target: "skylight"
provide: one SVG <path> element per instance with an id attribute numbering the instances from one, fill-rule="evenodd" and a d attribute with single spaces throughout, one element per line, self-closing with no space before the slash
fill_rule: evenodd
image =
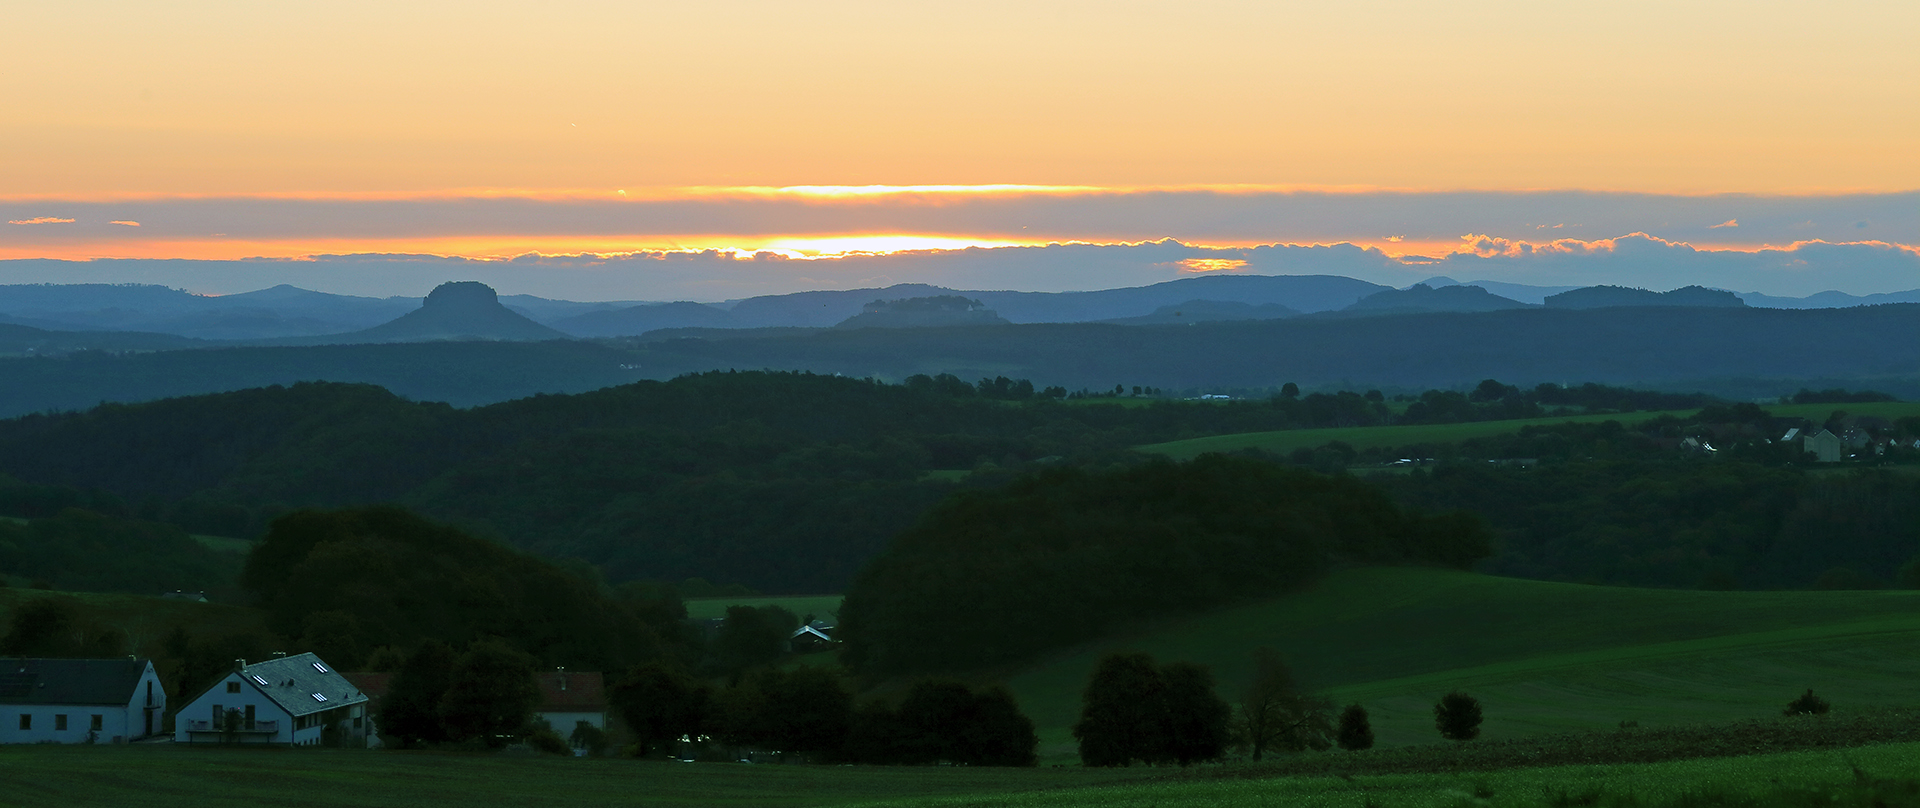
<path id="1" fill-rule="evenodd" d="M 313 693 L 312 696 L 316 701 L 320 702 L 324 702 L 328 701 L 327 697 L 322 694 L 318 693 Z"/>
<path id="2" fill-rule="evenodd" d="M 311 664 L 316 670 L 322 673 L 327 673 L 331 671 L 321 662 L 315 662 Z"/>
<path id="3" fill-rule="evenodd" d="M 262 675 L 255 674 L 250 677 L 261 686 L 267 686 L 270 684 Z"/>

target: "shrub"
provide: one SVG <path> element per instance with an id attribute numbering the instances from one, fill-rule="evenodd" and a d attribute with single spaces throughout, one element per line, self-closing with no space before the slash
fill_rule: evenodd
<path id="1" fill-rule="evenodd" d="M 1442 735 L 1449 740 L 1462 741 L 1470 740 L 1478 736 L 1483 718 L 1481 705 L 1477 699 L 1460 691 L 1453 691 L 1442 697 L 1434 708 L 1436 727 Z"/>
<path id="2" fill-rule="evenodd" d="M 538 751 L 543 753 L 564 756 L 570 756 L 574 753 L 568 743 L 557 734 L 552 728 L 543 726 L 534 730 L 527 738 L 528 744 Z"/>
<path id="3" fill-rule="evenodd" d="M 1360 704 L 1350 704 L 1344 708 L 1339 717 L 1336 740 L 1341 750 L 1356 751 L 1372 748 L 1375 740 L 1367 711 Z"/>
<path id="4" fill-rule="evenodd" d="M 1817 695 L 1809 688 L 1804 694 L 1789 703 L 1782 714 L 1787 716 L 1802 715 L 1819 715 L 1826 714 L 1830 709 L 1830 704 L 1824 699 Z"/>

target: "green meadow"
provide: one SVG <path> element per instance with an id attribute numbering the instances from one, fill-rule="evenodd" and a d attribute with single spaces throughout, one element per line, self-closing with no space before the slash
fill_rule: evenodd
<path id="1" fill-rule="evenodd" d="M 1308 429 L 1245 433 L 1213 436 L 1139 446 L 1136 450 L 1186 460 L 1208 452 L 1228 452 L 1250 449 L 1279 453 L 1322 446 L 1337 440 L 1358 449 L 1395 447 L 1422 444 L 1448 444 L 1520 431 L 1521 427 L 1575 423 L 1596 423 L 1613 420 L 1627 425 L 1667 415 L 1684 418 L 1697 411 L 1673 411 L 1595 414 L 1528 419 L 1447 424 Z M 1777 417 L 1797 417 L 1821 421 L 1837 410 L 1853 415 L 1894 419 L 1920 415 L 1920 402 L 1876 402 L 1853 404 L 1760 405 Z"/>
<path id="2" fill-rule="evenodd" d="M 106 747 L 60 746 L 0 746 L 0 804 L 26 807 L 121 804 L 207 808 L 218 806 L 569 806 L 638 805 L 650 808 L 885 806 L 932 808 L 1246 808 L 1305 805 L 1332 808 L 1424 808 L 1615 804 L 1665 805 L 1711 793 L 1735 805 L 1779 793 L 1817 791 L 1817 797 L 1794 804 L 1906 806 L 1914 801 L 1842 801 L 1858 770 L 1878 779 L 1920 777 L 1920 743 L 1903 744 L 1653 763 L 1524 768 L 1485 772 L 1284 777 L 1254 766 L 1206 766 L 1187 771 L 1156 769 L 856 767 L 670 763 L 632 760 L 296 749 L 267 750 L 149 745 Z"/>
<path id="3" fill-rule="evenodd" d="M 1251 676 L 1251 650 L 1262 645 L 1276 647 L 1307 688 L 1368 707 L 1381 746 L 1434 743 L 1431 707 L 1441 694 L 1460 688 L 1482 699 L 1486 715 L 1482 737 L 1495 739 L 1574 730 L 1612 728 L 1627 720 L 1643 726 L 1727 721 L 1778 715 L 1788 700 L 1812 687 L 1842 711 L 1871 705 L 1920 705 L 1920 591 L 1811 592 L 1803 591 L 1725 592 L 1616 588 L 1501 578 L 1463 572 L 1405 568 L 1358 568 L 1339 571 L 1304 592 L 1193 617 L 1177 618 L 1062 652 L 1031 667 L 1001 673 L 1041 732 L 1043 762 L 1071 762 L 1076 750 L 1068 728 L 1077 717 L 1081 689 L 1100 657 L 1115 651 L 1145 651 L 1160 659 L 1198 662 L 1212 667 L 1222 695 L 1231 699 Z"/>
<path id="4" fill-rule="evenodd" d="M 201 603 L 130 594 L 72 592 L 3 587 L 0 591 L 0 631 L 11 624 L 13 612 L 22 604 L 38 598 L 63 598 L 77 606 L 84 622 L 123 630 L 137 653 L 150 656 L 159 652 L 161 642 L 174 627 L 183 627 L 196 636 L 217 636 L 239 633 L 265 633 L 263 612 L 245 607 L 213 603 Z"/>

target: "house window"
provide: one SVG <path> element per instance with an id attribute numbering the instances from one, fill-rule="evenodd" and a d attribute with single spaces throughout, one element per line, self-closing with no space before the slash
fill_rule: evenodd
<path id="1" fill-rule="evenodd" d="M 55 724 L 54 729 L 57 731 L 63 731 L 67 729 L 67 714 L 57 714 L 54 716 L 55 720 Z"/>
<path id="2" fill-rule="evenodd" d="M 237 693 L 241 692 L 241 683 L 237 681 L 230 681 L 226 683 L 226 693 Z"/>
<path id="3" fill-rule="evenodd" d="M 97 732 L 103 730 L 103 715 L 99 714 L 92 714 L 90 724 L 90 730 Z"/>
<path id="4" fill-rule="evenodd" d="M 31 714 L 23 713 L 19 716 L 19 730 L 31 730 L 32 726 L 32 718 Z"/>

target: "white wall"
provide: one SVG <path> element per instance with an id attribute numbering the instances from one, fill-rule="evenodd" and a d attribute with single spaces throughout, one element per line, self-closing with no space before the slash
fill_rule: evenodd
<path id="1" fill-rule="evenodd" d="M 100 728 L 94 735 L 94 743 L 117 743 L 131 741 L 148 735 L 146 719 L 148 685 L 152 685 L 153 707 L 152 732 L 159 733 L 166 705 L 165 689 L 151 663 L 148 663 L 126 704 L 88 705 L 0 705 L 0 743 L 85 743 L 92 728 L 94 715 L 101 716 Z M 30 716 L 31 729 L 20 730 L 21 715 Z M 56 729 L 65 715 L 66 729 Z"/>
<path id="2" fill-rule="evenodd" d="M 85 743 L 90 730 L 93 716 L 100 716 L 102 725 L 95 737 L 96 744 L 128 740 L 127 712 L 113 705 L 76 706 L 72 705 L 0 705 L 0 743 Z M 30 717 L 30 729 L 20 730 L 21 715 Z M 65 730 L 56 728 L 63 714 L 66 722 Z"/>
<path id="3" fill-rule="evenodd" d="M 216 705 L 222 710 L 236 709 L 243 711 L 250 705 L 254 707 L 256 722 L 275 721 L 275 732 L 242 732 L 237 740 L 244 743 L 293 743 L 301 739 L 296 737 L 291 716 L 257 688 L 251 680 L 237 672 L 229 674 L 207 691 L 179 710 L 175 719 L 175 742 L 217 743 L 221 741 L 218 731 L 220 717 L 213 712 Z M 192 722 L 212 721 L 213 731 L 192 732 Z M 229 683 L 239 683 L 239 692 L 229 692 Z M 311 734 L 317 739 L 319 731 L 316 727 Z"/>
<path id="4" fill-rule="evenodd" d="M 537 718 L 543 720 L 564 740 L 569 738 L 579 722 L 584 721 L 597 728 L 604 730 L 606 723 L 605 712 L 543 712 L 537 714 Z"/>

